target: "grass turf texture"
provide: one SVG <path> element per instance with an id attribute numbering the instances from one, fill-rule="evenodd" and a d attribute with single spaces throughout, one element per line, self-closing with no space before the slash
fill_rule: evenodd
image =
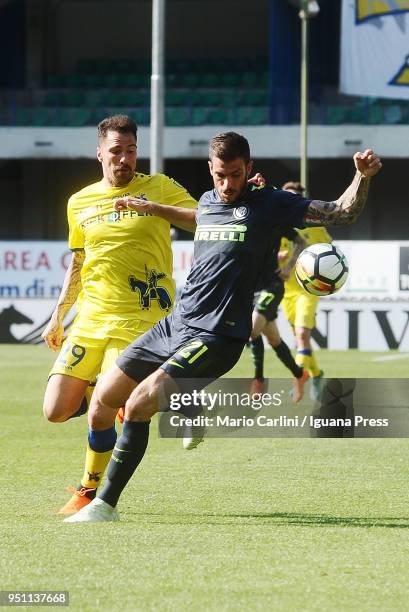
<path id="1" fill-rule="evenodd" d="M 43 347 L 0 345 L 2 491 L 0 577 L 1 590 L 69 590 L 72 610 L 374 610 L 406 610 L 409 594 L 407 556 L 409 542 L 408 469 L 409 440 L 341 440 L 317 439 L 208 440 L 190 453 L 182 451 L 180 440 L 159 440 L 153 430 L 146 458 L 120 500 L 120 524 L 64 525 L 54 511 L 68 499 L 63 487 L 77 483 L 81 473 L 87 421 L 83 418 L 60 425 L 46 423 L 40 413 L 46 374 L 54 356 Z M 327 376 L 407 377 L 408 360 L 376 362 L 374 353 L 320 351 L 317 357 Z M 269 350 L 265 375 L 283 377 L 286 373 Z M 250 352 L 246 351 L 232 375 L 251 377 Z"/>

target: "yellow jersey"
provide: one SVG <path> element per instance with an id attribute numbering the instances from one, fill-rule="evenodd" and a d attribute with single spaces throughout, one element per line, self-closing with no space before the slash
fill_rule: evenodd
<path id="1" fill-rule="evenodd" d="M 68 202 L 69 248 L 73 250 L 84 249 L 85 258 L 81 272 L 82 289 L 77 301 L 78 313 L 70 333 L 93 338 L 116 338 L 128 340 L 133 328 L 137 322 L 144 321 L 153 325 L 170 311 L 173 305 L 175 286 L 172 276 L 173 266 L 169 222 L 149 214 L 126 209 L 116 213 L 113 205 L 116 199 L 129 195 L 161 203 L 165 205 L 195 208 L 197 203 L 184 188 L 175 181 L 161 174 L 151 176 L 137 173 L 127 186 L 107 188 L 101 181 L 86 187 L 71 197 Z"/>
<path id="2" fill-rule="evenodd" d="M 319 227 L 310 227 L 303 229 L 298 229 L 296 230 L 308 245 L 319 243 L 332 243 L 332 238 L 324 226 Z M 293 267 L 289 278 L 285 283 L 285 292 L 288 293 L 293 292 L 304 293 L 304 291 L 301 287 L 296 279 L 294 269 Z M 285 238 L 281 240 L 280 250 L 288 250 L 288 257 L 290 257 L 294 247 L 292 242 Z M 282 263 L 285 264 L 288 259 Z"/>

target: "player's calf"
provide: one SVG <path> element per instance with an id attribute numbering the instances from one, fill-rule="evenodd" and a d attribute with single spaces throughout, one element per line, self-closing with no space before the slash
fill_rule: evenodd
<path id="1" fill-rule="evenodd" d="M 115 418 L 119 407 L 124 406 L 126 402 L 139 383 L 123 373 L 121 369 L 114 365 L 112 369 L 99 378 L 91 402 L 88 419 L 90 430 L 97 431 L 101 431 L 113 426 L 115 422 Z"/>
<path id="2" fill-rule="evenodd" d="M 149 421 L 153 415 L 162 409 L 166 409 L 169 404 L 169 394 L 177 390 L 177 386 L 173 379 L 163 369 L 159 368 L 139 384 L 134 390 L 125 404 L 125 419 L 129 421 L 142 422 Z"/>

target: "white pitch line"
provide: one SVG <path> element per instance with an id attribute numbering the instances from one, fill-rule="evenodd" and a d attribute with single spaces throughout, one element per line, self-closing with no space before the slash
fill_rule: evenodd
<path id="1" fill-rule="evenodd" d="M 373 358 L 372 361 L 379 362 L 386 361 L 390 361 L 404 359 L 409 359 L 409 353 L 404 353 L 402 354 L 394 355 L 380 356 Z"/>

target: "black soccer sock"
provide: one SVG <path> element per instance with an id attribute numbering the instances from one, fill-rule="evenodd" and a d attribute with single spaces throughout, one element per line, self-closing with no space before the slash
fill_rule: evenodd
<path id="1" fill-rule="evenodd" d="M 261 334 L 255 340 L 251 340 L 250 345 L 252 356 L 253 363 L 255 368 L 255 373 L 254 377 L 258 379 L 264 379 L 264 344 L 263 339 Z"/>
<path id="2" fill-rule="evenodd" d="M 280 344 L 273 348 L 277 356 L 282 362 L 292 373 L 296 378 L 301 378 L 303 372 L 303 368 L 298 365 L 294 359 L 289 348 L 285 342 L 281 340 Z"/>
<path id="3" fill-rule="evenodd" d="M 114 507 L 116 506 L 119 498 L 123 490 L 144 456 L 147 447 L 149 436 L 149 428 L 150 422 L 134 422 L 125 420 L 123 426 L 122 434 L 118 441 L 112 453 L 112 457 L 108 466 L 107 477 L 107 481 L 98 497 Z"/>

